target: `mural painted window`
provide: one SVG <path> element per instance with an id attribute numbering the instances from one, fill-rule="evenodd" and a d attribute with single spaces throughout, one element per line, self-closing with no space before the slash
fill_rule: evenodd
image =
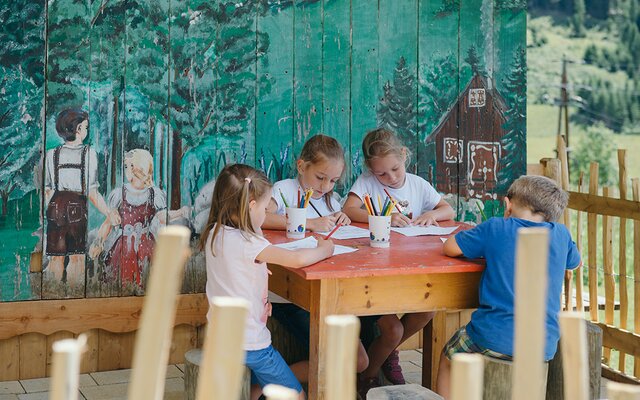
<path id="1" fill-rule="evenodd" d="M 485 89 L 483 88 L 477 88 L 475 89 L 470 89 L 469 96 L 469 107 L 484 107 L 486 103 L 486 96 Z"/>
<path id="2" fill-rule="evenodd" d="M 444 163 L 460 163 L 464 156 L 464 140 L 460 139 L 452 138 L 445 138 L 443 143 L 444 147 Z"/>

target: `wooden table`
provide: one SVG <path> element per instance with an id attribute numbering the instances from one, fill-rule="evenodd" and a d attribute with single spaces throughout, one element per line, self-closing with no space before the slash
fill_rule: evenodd
<path id="1" fill-rule="evenodd" d="M 477 307 L 479 282 L 485 261 L 446 257 L 442 253 L 442 242 L 439 236 L 406 237 L 392 231 L 390 248 L 380 249 L 369 247 L 369 238 L 346 240 L 335 240 L 336 244 L 358 247 L 358 251 L 333 257 L 303 269 L 291 269 L 276 265 L 268 265 L 273 274 L 269 283 L 270 290 L 309 311 L 311 315 L 310 343 L 309 400 L 324 399 L 325 386 L 324 359 L 326 352 L 326 338 L 323 321 L 327 315 L 338 314 L 372 315 L 430 311 L 437 310 L 473 308 Z M 424 329 L 423 369 L 423 385 L 431 388 L 431 329 Z M 265 231 L 266 238 L 275 244 L 289 241 L 283 231 Z M 469 227 L 461 223 L 445 222 L 442 226 L 462 225 L 462 229 Z M 367 225 L 355 224 L 365 229 Z"/>

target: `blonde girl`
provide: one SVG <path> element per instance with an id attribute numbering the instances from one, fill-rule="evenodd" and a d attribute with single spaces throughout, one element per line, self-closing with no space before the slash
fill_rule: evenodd
<path id="1" fill-rule="evenodd" d="M 326 135 L 318 134 L 307 140 L 296 163 L 298 175 L 295 179 L 287 179 L 276 182 L 273 187 L 272 195 L 267 209 L 268 213 L 263 228 L 284 230 L 286 225 L 284 197 L 290 205 L 296 202 L 299 190 L 302 194 L 308 189 L 312 189 L 313 193 L 307 211 L 307 217 L 306 228 L 311 231 L 324 232 L 329 231 L 337 224 L 348 225 L 351 221 L 347 215 L 341 211 L 340 204 L 335 198 L 333 190 L 337 181 L 343 176 L 345 165 L 344 150 L 337 140 Z"/>
<path id="2" fill-rule="evenodd" d="M 369 194 L 376 203 L 379 196 L 382 202 L 387 196 L 387 191 L 398 203 L 398 207 L 402 212 L 395 210 L 391 215 L 392 226 L 401 227 L 409 225 L 438 225 L 438 221 L 451 219 L 455 216 L 453 209 L 435 190 L 427 181 L 415 175 L 406 172 L 406 166 L 410 157 L 410 151 L 392 131 L 381 128 L 368 132 L 363 141 L 362 148 L 365 164 L 368 170 L 359 177 L 351 188 L 342 210 L 353 220 L 360 222 L 368 222 L 368 214 L 364 207 L 363 199 L 365 194 Z M 369 389 L 380 385 L 377 376 L 380 367 L 388 380 L 396 385 L 405 383 L 396 348 L 403 342 L 425 326 L 433 317 L 433 313 L 406 314 L 400 319 L 395 315 L 366 317 L 363 326 L 376 319 L 381 335 L 374 340 L 368 348 L 369 366 L 361 373 L 359 381 L 359 391 L 363 399 Z"/>
<path id="3" fill-rule="evenodd" d="M 145 267 L 149 264 L 155 242 L 154 237 L 154 226 L 163 225 L 167 223 L 167 213 L 170 220 L 181 217 L 187 217 L 189 213 L 188 207 L 166 212 L 167 203 L 164 191 L 155 185 L 153 179 L 153 158 L 147 150 L 141 149 L 135 149 L 125 153 L 124 162 L 124 173 L 128 182 L 123 187 L 112 190 L 108 200 L 110 207 L 118 211 L 121 222 L 113 227 L 106 219 L 99 230 L 98 234 L 90 249 L 89 254 L 94 258 L 106 250 L 105 264 L 113 276 L 119 268 L 122 285 L 132 283 L 138 286 L 142 285 L 142 278 Z M 117 278 L 110 275 L 111 280 Z"/>
<path id="4" fill-rule="evenodd" d="M 304 393 L 298 380 L 277 351 L 272 347 L 270 333 L 266 326 L 267 317 L 271 314 L 271 306 L 268 300 L 267 289 L 268 276 L 267 263 L 273 263 L 293 268 L 298 268 L 313 264 L 332 255 L 334 246 L 330 240 L 318 239 L 318 247 L 292 251 L 273 246 L 262 234 L 261 227 L 264 222 L 271 197 L 271 184 L 263 173 L 247 165 L 233 164 L 224 168 L 216 180 L 208 221 L 201 237 L 201 247 L 205 250 L 207 278 L 206 290 L 209 300 L 216 296 L 228 296 L 245 298 L 252 304 L 245 331 L 246 366 L 252 371 L 252 399 L 257 399 L 263 387 L 268 384 L 279 384 L 296 390 L 300 393 L 299 398 L 304 400 Z"/>

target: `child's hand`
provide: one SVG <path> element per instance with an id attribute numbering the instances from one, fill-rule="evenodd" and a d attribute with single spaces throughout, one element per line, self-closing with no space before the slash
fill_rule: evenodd
<path id="1" fill-rule="evenodd" d="M 331 239 L 327 240 L 326 240 L 322 238 L 317 238 L 317 248 L 326 251 L 326 257 L 333 255 L 335 245 Z"/>
<path id="2" fill-rule="evenodd" d="M 391 216 L 391 225 L 394 227 L 405 227 L 411 224 L 412 221 L 407 217 L 404 215 L 400 213 L 392 213 Z"/>
<path id="3" fill-rule="evenodd" d="M 102 252 L 103 251 L 104 241 L 100 239 L 96 239 L 92 244 L 90 247 L 89 252 L 89 257 L 93 259 L 97 259 Z"/>
<path id="4" fill-rule="evenodd" d="M 435 226 L 439 226 L 435 216 L 434 216 L 432 211 L 428 211 L 421 215 L 413 221 L 414 226 L 415 225 L 424 226 L 428 226 L 432 225 Z"/>
<path id="5" fill-rule="evenodd" d="M 344 213 L 339 211 L 339 212 L 334 213 L 333 216 L 336 217 L 336 226 L 337 224 L 344 225 L 349 225 L 351 222 L 350 218 Z"/>
<path id="6" fill-rule="evenodd" d="M 336 214 L 332 215 L 313 219 L 309 219 L 307 222 L 307 228 L 312 231 L 319 232 L 327 232 L 331 230 L 336 224 L 337 219 Z"/>

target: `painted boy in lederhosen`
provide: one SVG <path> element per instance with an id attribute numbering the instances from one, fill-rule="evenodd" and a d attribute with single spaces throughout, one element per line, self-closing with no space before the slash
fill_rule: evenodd
<path id="1" fill-rule="evenodd" d="M 50 257 L 47 269 L 55 280 L 61 280 L 64 272 L 64 257 L 69 256 L 66 284 L 82 283 L 84 272 L 87 234 L 88 198 L 101 213 L 108 217 L 112 224 L 117 224 L 121 221 L 118 212 L 108 208 L 102 195 L 98 192 L 97 173 L 97 154 L 90 146 L 82 144 L 88 133 L 88 113 L 78 109 L 66 109 L 59 114 L 56 120 L 56 132 L 66 142 L 62 145 L 47 151 L 46 160 L 45 191 L 47 227 L 46 236 L 46 254 Z"/>

